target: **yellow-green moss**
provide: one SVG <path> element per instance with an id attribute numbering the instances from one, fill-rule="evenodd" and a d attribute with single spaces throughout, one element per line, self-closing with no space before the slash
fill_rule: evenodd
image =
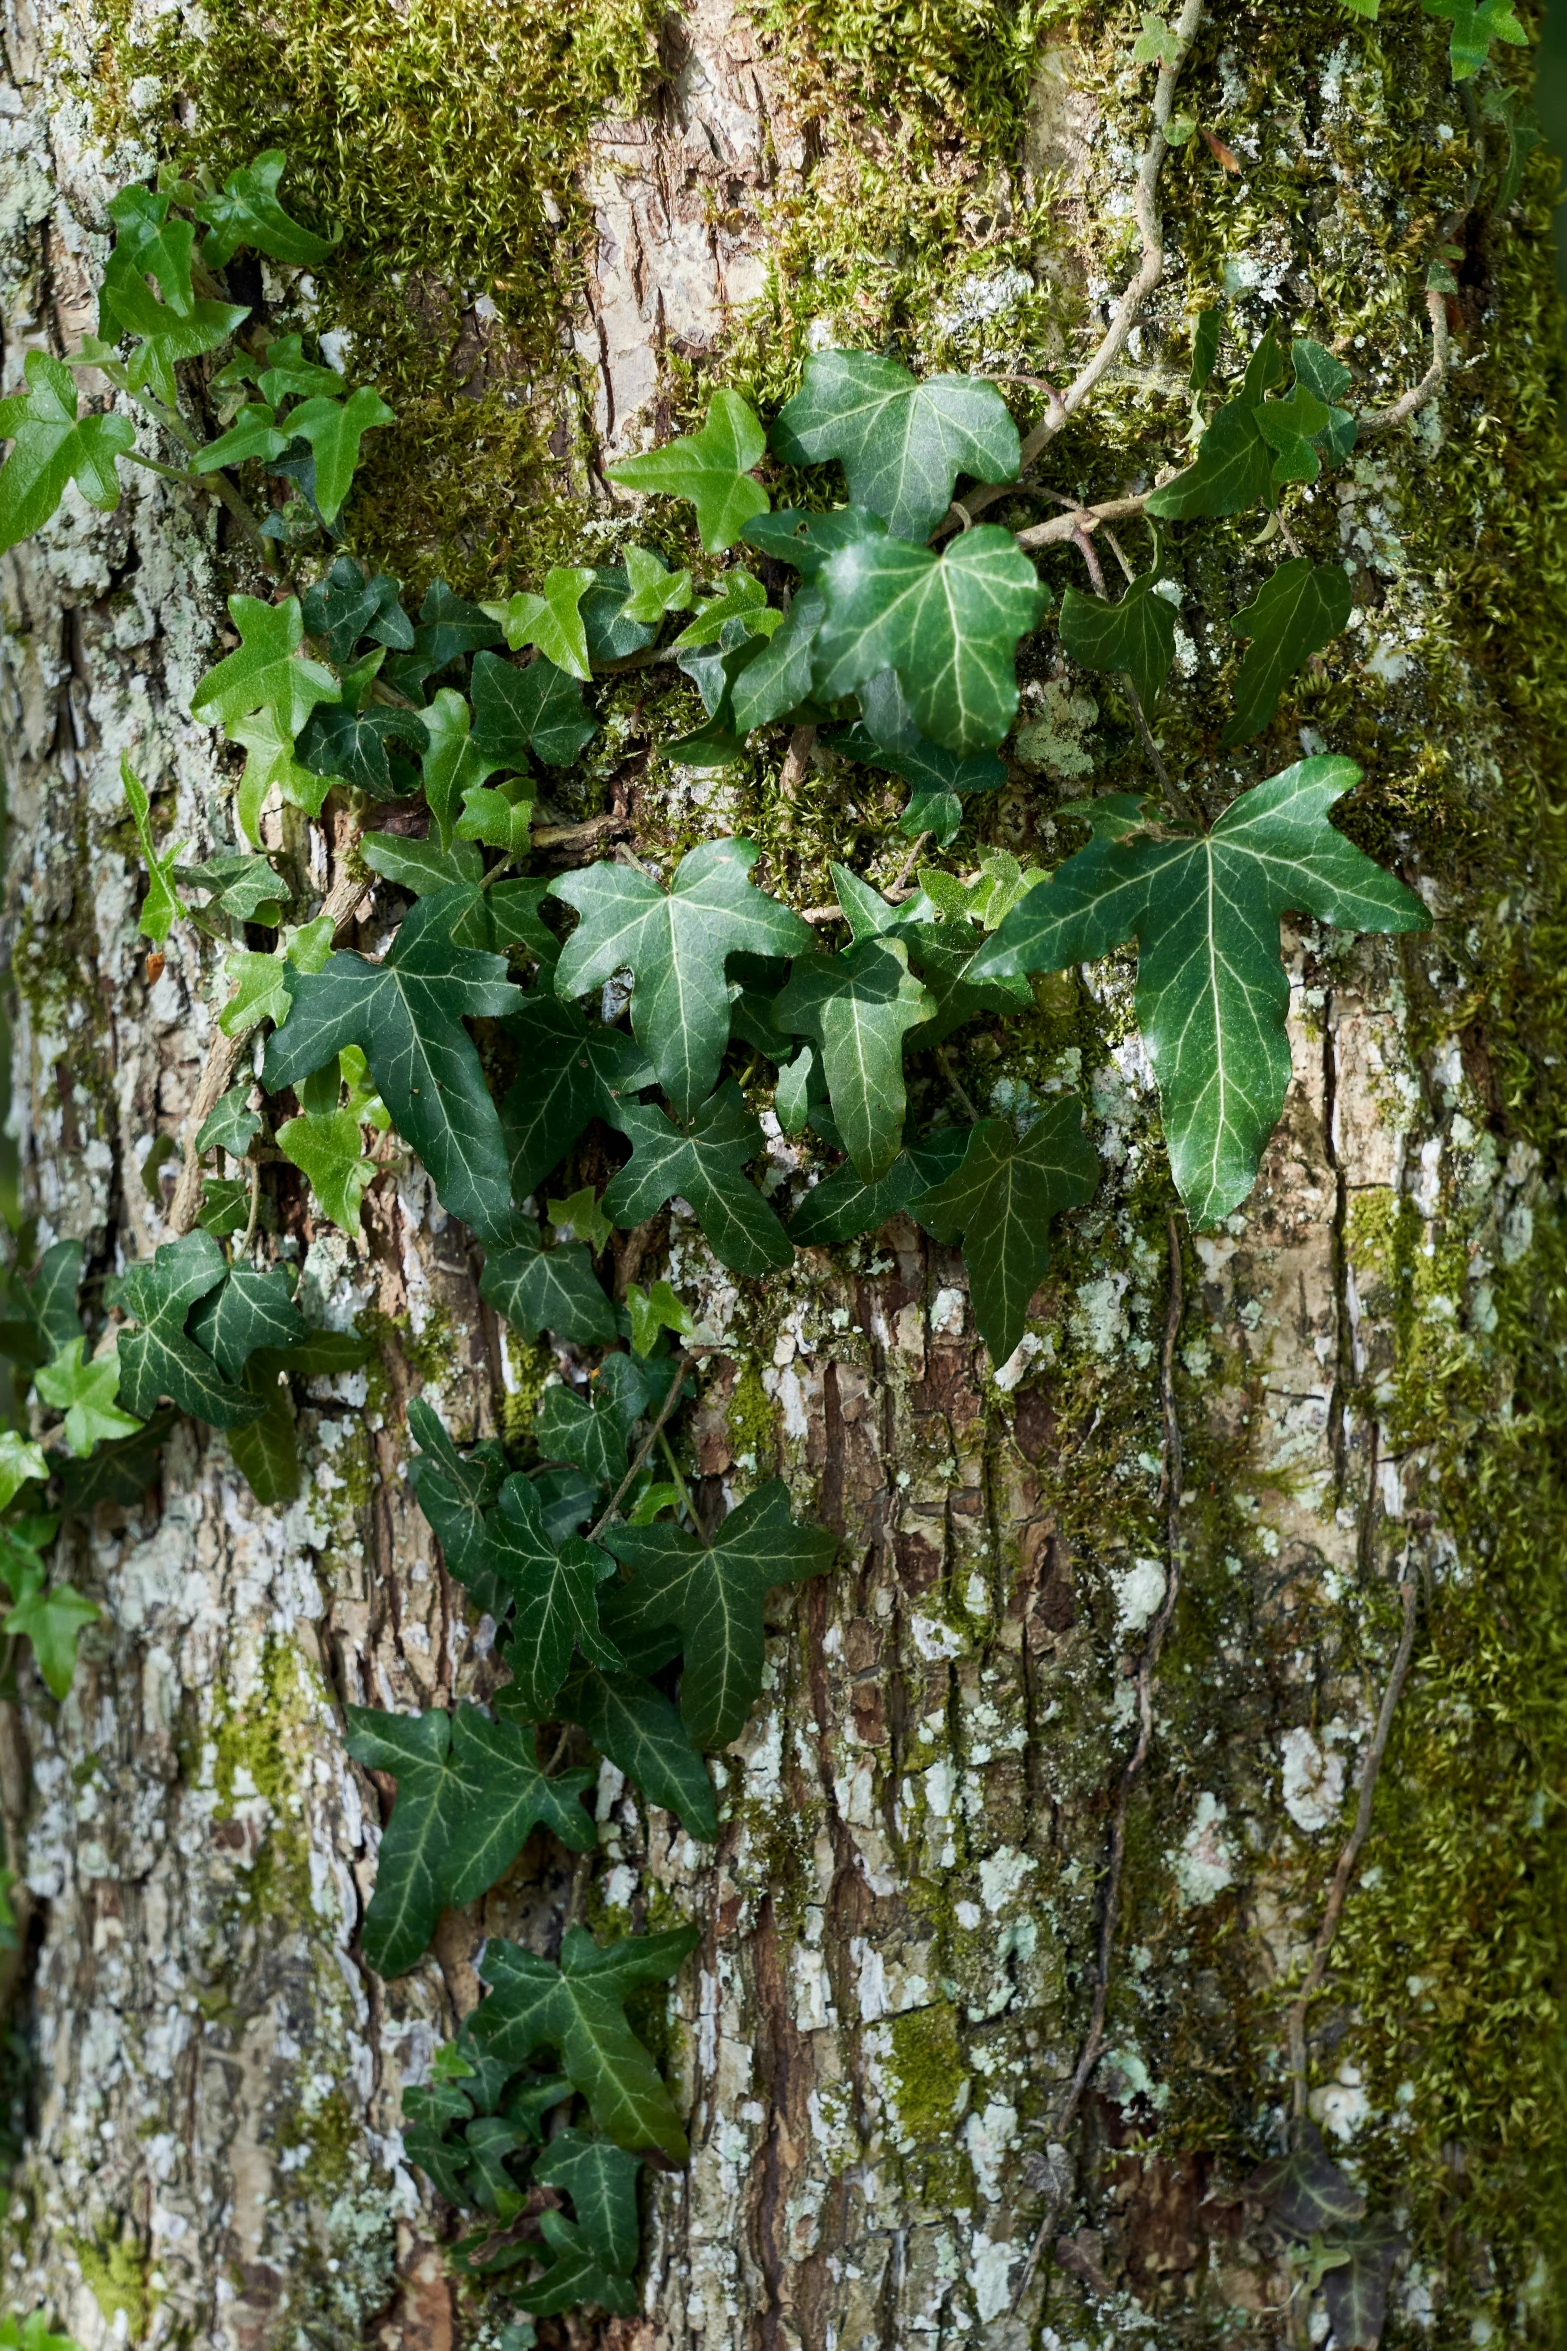
<path id="1" fill-rule="evenodd" d="M 266 1830 L 249 1869 L 239 1875 L 238 1899 L 247 1916 L 282 1916 L 298 1923 L 309 1915 L 311 1896 L 309 1837 L 302 1818 L 301 1779 L 319 1704 L 297 1646 L 285 1639 L 268 1636 L 251 1688 L 242 1699 L 226 1688 L 220 1691 L 211 1737 L 215 1820 L 233 1819 L 240 1803 L 253 1795 L 265 1801 L 269 1814 Z"/>
<path id="2" fill-rule="evenodd" d="M 95 2240 L 73 2235 L 70 2245 L 106 2326 L 113 2330 L 123 2316 L 125 2327 L 124 2339 L 134 2343 L 146 2336 L 153 2312 L 162 2296 L 150 2283 L 150 2259 L 127 2221 L 120 2237 Z"/>

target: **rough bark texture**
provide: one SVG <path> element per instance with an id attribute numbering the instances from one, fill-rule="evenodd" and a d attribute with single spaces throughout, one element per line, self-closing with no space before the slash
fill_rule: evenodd
<path id="1" fill-rule="evenodd" d="M 1402 2233 L 1390 2342 L 1554 2341 L 1546 2256 L 1562 2235 L 1551 2010 L 1561 1966 L 1560 1255 L 1548 1147 L 1559 1126 L 1554 774 L 1561 714 L 1546 164 L 1505 215 L 1470 197 L 1480 128 L 1449 87 L 1444 26 L 1393 4 L 1384 20 L 1236 15 L 1203 36 L 1190 101 L 1241 160 L 1230 175 L 1197 143 L 1166 175 L 1171 265 L 1133 356 L 1046 469 L 1058 487 L 1103 496 L 1181 455 L 1187 312 L 1223 293 L 1249 339 L 1270 316 L 1345 351 L 1372 406 L 1422 371 L 1423 268 L 1442 235 L 1461 245 L 1462 369 L 1438 406 L 1361 454 L 1297 525 L 1358 568 L 1345 684 L 1306 683 L 1247 774 L 1285 764 L 1304 726 L 1369 769 L 1350 825 L 1423 886 L 1441 927 L 1406 946 L 1287 934 L 1297 1084 L 1253 1200 L 1218 1233 L 1183 1231 L 1172 1322 L 1168 1180 L 1125 967 L 1049 982 L 1022 1030 L 965 1045 L 966 1084 L 1002 1108 L 1081 1083 L 1105 1164 L 1099 1201 L 1068 1222 L 1018 1379 L 999 1387 L 968 1320 L 961 1267 L 905 1226 L 737 1295 L 677 1217 L 669 1265 L 717 1341 L 688 1443 L 711 1500 L 773 1472 L 843 1540 L 838 1572 L 777 1609 L 769 1694 L 721 1770 L 726 1822 L 715 1858 L 603 1774 L 593 1923 L 697 1918 L 703 1943 L 670 1998 L 667 2051 L 693 2120 L 690 2172 L 651 2185 L 644 2319 L 557 2333 L 643 2351 L 785 2351 L 1309 2339 L 1299 2275 L 1240 2182 L 1284 2137 L 1289 1996 L 1317 1930 L 1413 1580 L 1422 1613 L 1364 1863 L 1309 2028 L 1310 2109 Z M 542 1842 L 485 1905 L 444 1920 L 436 1961 L 385 1987 L 356 1954 L 382 1798 L 343 1758 L 341 1702 L 431 1703 L 487 1670 L 402 1475 L 401 1404 L 421 1385 L 460 1432 L 511 1427 L 547 1368 L 479 1307 L 468 1240 L 406 1168 L 371 1192 L 360 1253 L 280 1191 L 276 1247 L 302 1260 L 311 1311 L 376 1333 L 373 1373 L 320 1386 L 301 1426 L 312 1478 L 299 1505 L 259 1510 L 210 1432 L 176 1434 L 155 1505 L 67 1532 L 68 1572 L 105 1605 L 70 1698 L 7 1713 L 4 1800 L 32 1915 L 18 2014 L 32 2045 L 25 2151 L 8 2216 L 15 2307 L 45 2301 L 81 2343 L 445 2345 L 496 2323 L 457 2304 L 439 2255 L 451 2218 L 400 2159 L 398 2094 L 473 2000 L 483 1934 L 558 1935 L 568 1869 Z M 615 541 L 599 457 L 642 444 L 717 375 L 776 389 L 804 338 L 896 343 L 919 363 L 1051 371 L 1085 349 L 1128 267 L 1127 191 L 1149 92 L 1120 19 L 1017 25 L 988 7 L 736 9 L 704 0 L 662 31 L 641 104 L 547 154 L 561 313 L 498 319 L 462 248 L 439 289 L 449 173 L 431 193 L 428 406 L 398 444 L 412 537 L 376 502 L 360 541 L 413 575 L 439 561 L 522 585 L 529 510 L 593 557 Z M 76 504 L 5 563 L 6 925 L 17 1004 L 14 1123 L 43 1237 L 80 1236 L 100 1277 L 165 1237 L 141 1167 L 193 1098 L 224 986 L 188 930 L 145 984 L 120 751 L 158 788 L 160 828 L 204 854 L 232 841 L 232 771 L 187 704 L 247 568 L 211 516 L 141 475 L 112 519 Z M 89 323 L 112 189 L 150 166 L 181 75 L 214 116 L 267 120 L 268 90 L 238 83 L 244 12 L 218 17 L 233 86 L 162 19 L 8 0 L 0 152 L 6 391 L 30 348 L 67 349 Z M 904 851 L 862 774 L 780 803 L 777 755 L 716 783 L 648 757 L 659 709 L 625 701 L 567 812 L 621 807 L 645 856 L 742 822 L 770 846 L 774 886 L 811 904 L 829 852 L 889 876 Z M 1034 659 L 1012 782 L 981 835 L 1050 857 L 1057 801 L 1136 762 L 1112 695 L 1068 671 L 1050 640 Z M 1177 1564 L 1184 1592 L 1157 1678 L 1152 1753 L 1133 1797 L 1103 2056 L 1072 2130 L 1054 2124 L 1093 2006 L 1098 1908 L 1117 1778 L 1135 1736 L 1134 1661 Z M 1207 691 L 1247 574 L 1238 539 L 1186 571 L 1182 671 Z M 364 255 L 319 298 L 377 350 Z M 461 9 L 377 30 L 435 56 L 475 36 Z M 298 129 L 330 212 L 330 72 Z M 498 21 L 496 120 L 538 95 L 507 63 L 525 7 Z M 333 841 L 301 827 L 278 846 L 319 893 L 333 877 Z M 369 119 L 342 106 L 346 190 L 374 186 Z M 443 548 L 430 481 L 473 464 Z M 297 17 L 283 15 L 277 79 L 299 105 Z M 1016 2319 L 1008 2307 L 1046 2212 L 1051 2236 Z M 646 59 L 624 9 L 627 88 Z"/>

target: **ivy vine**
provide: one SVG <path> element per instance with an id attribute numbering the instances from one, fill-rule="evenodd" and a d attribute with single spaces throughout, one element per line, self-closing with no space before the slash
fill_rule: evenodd
<path id="1" fill-rule="evenodd" d="M 417 1964 L 445 1906 L 481 1897 L 540 1826 L 578 1854 L 593 1848 L 592 1764 L 558 1768 L 568 1726 L 703 1843 L 718 1833 L 706 1756 L 736 1738 L 761 1687 L 765 1595 L 830 1568 L 833 1538 L 795 1520 L 777 1479 L 704 1524 L 669 1441 L 700 1348 L 692 1313 L 665 1278 L 611 1297 L 597 1271 L 607 1240 L 684 1201 L 721 1267 L 753 1281 L 905 1213 L 965 1257 L 977 1326 L 998 1369 L 1023 1341 L 1055 1218 L 1092 1197 L 1099 1165 L 1077 1100 L 1056 1098 L 1026 1127 L 976 1113 L 944 1051 L 949 1037 L 1031 1005 L 1033 977 L 1135 946 L 1137 1016 L 1157 1080 L 1173 1178 L 1194 1227 L 1220 1220 L 1248 1196 L 1291 1076 L 1279 919 L 1289 909 L 1359 932 L 1425 928 L 1424 904 L 1331 823 L 1359 770 L 1323 752 L 1225 795 L 1210 755 L 1249 744 L 1350 618 L 1349 576 L 1296 546 L 1290 499 L 1437 391 L 1448 363 L 1443 263 L 1432 264 L 1432 372 L 1382 416 L 1356 416 L 1349 367 L 1315 342 L 1265 333 L 1219 389 L 1220 314 L 1194 322 L 1189 462 L 1096 505 L 1047 487 L 1038 462 L 1120 353 L 1164 264 L 1155 193 L 1162 155 L 1197 130 L 1171 103 L 1201 12 L 1191 0 L 1174 28 L 1148 15 L 1134 55 L 1159 71 L 1136 208 L 1143 258 L 1096 351 L 1025 436 L 995 381 L 913 374 L 884 353 L 822 349 L 771 423 L 719 389 L 699 430 L 607 469 L 621 490 L 690 507 L 701 552 L 681 569 L 633 539 L 613 565 L 556 568 L 504 602 L 471 602 L 436 580 L 417 610 L 340 546 L 344 506 L 391 413 L 378 394 L 230 298 L 236 256 L 311 269 L 333 244 L 284 208 L 278 150 L 213 185 L 162 175 L 116 195 L 96 332 L 68 357 L 29 352 L 23 392 L 0 403 L 0 550 L 43 528 L 68 491 L 112 511 L 127 465 L 221 502 L 269 593 L 229 598 L 236 645 L 199 681 L 190 708 L 241 749 L 232 847 L 194 866 L 160 839 L 150 784 L 126 761 L 123 785 L 147 875 L 138 921 L 155 981 L 176 922 L 226 946 L 229 993 L 187 1133 L 163 1246 L 84 1298 L 79 1244 L 20 1250 L 0 1312 L 0 1340 L 31 1418 L 0 1436 L 0 1551 L 10 1643 L 25 1637 L 57 1698 L 97 1607 L 46 1571 L 60 1516 L 143 1493 L 175 1414 L 218 1428 L 260 1501 L 297 1494 L 293 1384 L 360 1366 L 367 1341 L 307 1326 L 288 1267 L 254 1262 L 266 1168 L 298 1168 L 323 1220 L 357 1233 L 365 1194 L 401 1148 L 483 1246 L 482 1296 L 525 1342 L 548 1334 L 563 1370 L 537 1405 L 532 1469 L 496 1440 L 461 1449 L 426 1399 L 408 1408 L 414 1488 L 451 1573 L 497 1626 L 494 1698 L 414 1715 L 350 1708 L 349 1755 L 396 1782 L 362 1948 L 385 1976 Z M 694 1928 L 600 1942 L 570 1921 L 556 1962 L 492 1941 L 480 1968 L 489 1992 L 405 2106 L 407 2153 L 475 2224 L 454 2259 L 528 2313 L 634 2308 L 639 2164 L 680 2162 L 686 2143 L 666 2085 L 626 2017 L 627 1996 L 674 1974 Z M 703 721 L 663 749 L 687 768 L 723 768 L 766 730 L 788 729 L 787 776 L 842 760 L 902 780 L 905 870 L 886 891 L 835 864 L 833 905 L 800 909 L 758 883 L 754 844 L 707 840 L 662 874 L 585 827 L 540 822 L 541 771 L 570 767 L 595 733 L 599 682 L 660 663 L 695 685 Z M 992 851 L 967 878 L 940 863 L 972 797 L 996 790 L 1018 705 L 1017 648 L 1049 624 L 1074 662 L 1114 679 L 1146 753 L 1147 786 L 1071 804 L 1083 843 L 1050 873 Z M 1281 559 L 1228 625 L 1243 646 L 1228 724 L 1210 747 L 1178 713 L 1159 739 L 1176 650 L 1175 535 L 1255 509 Z M 311 912 L 263 848 L 262 813 L 277 800 L 317 819 L 334 793 L 349 825 L 342 880 Z M 1359 2219 L 1340 2174 L 1304 2143 L 1267 2184 L 1286 2231 Z M 1455 75 L 1519 33 L 1501 0 L 1425 0 L 1451 23 Z M 765 1107 L 818 1173 L 786 1220 L 756 1176 Z M 629 1155 L 602 1190 L 549 1191 L 595 1119 L 622 1135 Z M 378 958 L 336 944 L 375 881 L 402 916 Z M 904 1069 L 926 1053 L 950 1076 L 950 1107 L 911 1131 Z M 1386 2284 L 1382 2235 L 1325 2270 Z M 523 870 L 542 840 L 584 860 L 552 880 Z M 818 502 L 774 508 L 767 468 L 787 467 Z M 75 370 L 94 369 L 113 400 L 83 408 Z M 506 1042 L 481 1056 L 471 1022 Z M 1115 534 L 1147 528 L 1135 561 Z"/>

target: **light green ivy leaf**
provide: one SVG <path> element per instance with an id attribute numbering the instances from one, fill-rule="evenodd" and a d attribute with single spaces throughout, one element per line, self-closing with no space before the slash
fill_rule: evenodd
<path id="1" fill-rule="evenodd" d="M 738 393 L 720 389 L 712 398 L 706 422 L 696 434 L 675 440 L 664 448 L 620 461 L 606 469 L 608 478 L 624 487 L 686 499 L 694 505 L 703 547 L 713 553 L 730 547 L 751 517 L 768 509 L 768 495 L 750 476 L 766 452 L 766 436 L 753 411 Z"/>
<path id="2" fill-rule="evenodd" d="M 37 532 L 58 507 L 68 485 L 75 483 L 89 503 L 103 511 L 113 511 L 120 499 L 117 459 L 135 445 L 135 429 L 128 418 L 113 414 L 80 416 L 77 388 L 66 366 L 45 353 L 31 350 L 24 363 L 26 391 L 0 400 L 0 440 L 10 438 L 14 444 L 0 469 L 0 554 Z"/>

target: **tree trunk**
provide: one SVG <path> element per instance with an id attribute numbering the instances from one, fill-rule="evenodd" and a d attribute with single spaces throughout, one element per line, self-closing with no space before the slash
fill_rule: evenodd
<path id="1" fill-rule="evenodd" d="M 1321 2341 L 1321 2298 L 1248 2175 L 1285 2145 L 1296 2068 L 1328 2147 L 1399 2231 L 1386 2341 L 1557 2341 L 1548 2249 L 1563 2242 L 1556 2014 L 1563 1958 L 1562 1255 L 1553 1160 L 1562 1133 L 1560 455 L 1547 161 L 1532 157 L 1517 202 L 1492 210 L 1502 126 L 1449 80 L 1446 25 L 1392 0 L 1382 18 L 1226 10 L 1203 32 L 1182 96 L 1205 130 L 1165 167 L 1166 272 L 1131 348 L 1043 469 L 1054 488 L 1093 500 L 1183 459 L 1190 313 L 1229 300 L 1243 351 L 1271 318 L 1343 353 L 1362 409 L 1386 405 L 1426 370 L 1425 266 L 1454 247 L 1457 368 L 1436 402 L 1362 448 L 1304 509 L 1317 553 L 1355 562 L 1352 630 L 1274 730 L 1275 768 L 1320 740 L 1367 769 L 1348 826 L 1427 896 L 1436 931 L 1399 942 L 1286 926 L 1296 1084 L 1252 1200 L 1220 1230 L 1192 1235 L 1176 1211 L 1123 960 L 1043 984 L 1036 1019 L 966 1040 L 957 1077 L 983 1110 L 1082 1083 L 1104 1168 L 1097 1201 L 1065 1222 L 1021 1376 L 996 1381 L 967 1311 L 961 1263 L 903 1222 L 762 1287 L 722 1280 L 677 1215 L 667 1248 L 714 1341 L 686 1443 L 709 1503 L 774 1471 L 842 1544 L 832 1577 L 773 1597 L 770 1690 L 718 1771 L 725 1822 L 715 1856 L 602 1772 L 590 1922 L 697 1920 L 703 1941 L 670 1996 L 666 2053 L 692 2124 L 690 2169 L 650 2180 L 642 2319 L 546 2323 L 543 2340 L 713 2351 L 1048 2345 Z M 466 11 L 219 7 L 202 22 L 7 0 L 2 388 L 91 327 L 110 193 L 168 151 L 236 164 L 277 143 L 346 241 L 315 295 L 400 414 L 351 517 L 351 544 L 410 580 L 499 593 L 614 546 L 605 458 L 666 435 L 714 380 L 774 405 L 808 340 L 896 348 L 917 367 L 1065 376 L 1089 352 L 1136 260 L 1129 196 L 1151 93 L 1128 12 L 1030 25 L 998 5 L 694 1 L 678 22 L 627 0 Z M 22 2150 L 6 2224 L 14 2307 L 44 2303 L 79 2343 L 446 2345 L 489 2324 L 446 2276 L 452 2216 L 402 2158 L 398 2096 L 478 1997 L 477 1946 L 499 1932 L 554 1950 L 572 1878 L 542 1837 L 486 1902 L 444 1918 L 434 1960 L 387 1986 L 358 1955 L 383 1799 L 343 1755 L 342 1704 L 431 1705 L 474 1683 L 468 1619 L 406 1484 L 403 1404 L 422 1387 L 462 1436 L 504 1430 L 541 1370 L 479 1303 L 468 1239 L 406 1164 L 369 1193 L 362 1252 L 280 1192 L 276 1249 L 299 1260 L 316 1319 L 376 1318 L 373 1371 L 311 1390 L 303 1501 L 260 1509 L 213 1432 L 181 1425 L 147 1506 L 67 1526 L 65 1566 L 104 1609 L 64 1705 L 29 1677 L 5 1712 L 4 1801 L 26 1932 L 10 2061 Z M 222 958 L 179 929 L 149 985 L 118 761 L 128 751 L 191 859 L 232 844 L 232 770 L 188 705 L 249 562 L 205 508 L 143 473 L 111 517 L 76 502 L 4 563 L 14 1128 L 42 1237 L 80 1236 L 101 1279 L 166 1239 L 177 1160 L 150 1161 L 153 1138 L 181 1135 L 217 1030 Z M 641 852 L 745 829 L 793 904 L 820 903 L 832 854 L 888 881 L 907 852 L 872 791 L 775 758 L 714 778 L 659 759 L 665 711 L 631 696 L 557 813 L 620 812 Z M 980 835 L 1052 863 L 1057 805 L 1138 755 L 1049 636 L 1025 660 L 1025 727 Z M 1372 1822 L 1292 2056 L 1291 2006 L 1322 1930 L 1391 1688 Z M 1180 661 L 1201 686 L 1224 657 L 1223 594 L 1192 559 Z M 337 843 L 302 820 L 276 846 L 325 895 Z M 1181 1593 L 1159 1658 L 1148 1643 L 1176 1576 Z"/>

